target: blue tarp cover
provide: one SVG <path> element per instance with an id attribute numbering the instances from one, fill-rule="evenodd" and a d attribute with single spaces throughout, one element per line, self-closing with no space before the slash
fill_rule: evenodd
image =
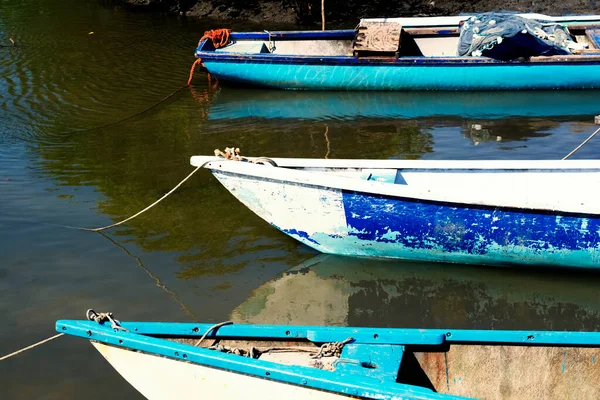
<path id="1" fill-rule="evenodd" d="M 577 46 L 565 28 L 559 24 L 524 18 L 514 14 L 506 13 L 484 13 L 471 17 L 462 23 L 459 30 L 460 34 L 458 49 L 458 56 L 483 56 L 506 61 L 535 56 L 546 56 L 571 54 L 570 48 Z"/>

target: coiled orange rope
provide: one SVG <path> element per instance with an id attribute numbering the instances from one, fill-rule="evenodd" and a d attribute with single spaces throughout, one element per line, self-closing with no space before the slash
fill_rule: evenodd
<path id="1" fill-rule="evenodd" d="M 221 48 L 225 46 L 229 43 L 230 39 L 231 29 L 217 29 L 215 30 L 205 31 L 204 35 L 199 39 L 198 46 L 203 41 L 210 38 L 212 42 L 215 49 Z M 193 64 L 191 68 L 189 76 L 187 85 L 189 86 L 191 84 L 195 70 L 198 65 L 204 66 L 201 58 L 198 58 Z"/>

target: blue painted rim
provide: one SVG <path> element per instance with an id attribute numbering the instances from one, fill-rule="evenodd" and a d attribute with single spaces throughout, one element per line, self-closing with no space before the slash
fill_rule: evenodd
<path id="1" fill-rule="evenodd" d="M 307 367 L 282 365 L 276 363 L 243 357 L 161 339 L 145 336 L 137 333 L 114 331 L 108 326 L 88 321 L 61 320 L 56 322 L 56 330 L 67 335 L 77 336 L 121 348 L 139 351 L 149 354 L 201 365 L 209 367 L 302 387 L 359 397 L 389 399 L 405 398 L 416 399 L 464 399 L 457 396 L 438 394 L 426 388 L 392 382 L 388 383 L 369 377 L 345 376 L 334 372 Z M 135 323 L 123 324 L 129 330 L 135 329 Z M 172 325 L 170 324 L 156 323 L 156 325 Z M 200 323 L 194 327 L 201 327 Z"/>
<path id="2" fill-rule="evenodd" d="M 359 397 L 390 399 L 399 397 L 417 399 L 462 399 L 463 397 L 435 393 L 429 389 L 365 376 L 348 375 L 307 367 L 282 365 L 276 363 L 233 355 L 157 338 L 145 335 L 200 337 L 210 328 L 211 324 L 128 322 L 121 325 L 130 331 L 113 330 L 108 324 L 77 320 L 58 320 L 56 324 L 56 331 L 69 335 L 81 337 L 124 349 L 139 351 L 152 355 L 159 356 L 282 383 Z M 319 343 L 344 340 L 348 337 L 354 337 L 353 345 L 370 343 L 388 346 L 393 343 L 400 346 L 413 344 L 438 346 L 442 344 L 500 344 L 537 346 L 600 347 L 600 332 L 503 331 L 481 330 L 403 329 L 301 326 L 253 325 L 235 324 L 223 326 L 211 332 L 207 338 L 233 338 L 298 339 L 303 338 Z"/>

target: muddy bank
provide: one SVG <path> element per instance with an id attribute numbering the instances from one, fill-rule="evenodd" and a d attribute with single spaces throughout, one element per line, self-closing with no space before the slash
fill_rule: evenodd
<path id="1" fill-rule="evenodd" d="M 600 12 L 600 2 L 595 0 L 564 0 L 560 2 L 521 0 L 476 0 L 468 2 L 453 0 L 410 0 L 394 2 L 379 0 L 366 1 L 362 0 L 325 0 L 326 20 L 336 24 L 355 24 L 358 19 L 365 17 L 458 15 L 456 14 L 490 11 L 505 11 L 536 12 L 554 15 L 575 14 L 590 14 Z M 259 22 L 264 21 L 283 23 L 320 23 L 321 13 L 321 0 L 315 0 L 156 0 L 119 0 L 134 9 L 170 12 L 193 17 L 234 20 L 242 20 Z"/>

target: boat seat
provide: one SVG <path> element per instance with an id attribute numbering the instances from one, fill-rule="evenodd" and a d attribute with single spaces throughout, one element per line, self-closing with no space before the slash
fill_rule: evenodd
<path id="1" fill-rule="evenodd" d="M 407 183 L 401 174 L 401 171 L 396 169 L 362 169 L 361 172 L 360 179 L 372 181 L 382 182 L 396 184 L 401 184 L 406 185 Z"/>
<path id="2" fill-rule="evenodd" d="M 251 54 L 262 53 L 270 53 L 269 49 L 265 42 L 255 41 L 237 41 L 232 44 L 222 48 L 216 49 L 215 52 L 222 53 L 247 53 Z"/>
<path id="3" fill-rule="evenodd" d="M 390 56 L 397 57 L 400 47 L 400 42 L 402 29 L 402 25 L 396 22 L 363 22 L 358 26 L 353 44 L 353 53 L 355 57 L 388 57 Z"/>
<path id="4" fill-rule="evenodd" d="M 396 382 L 402 359 L 405 350 L 405 346 L 388 344 L 379 345 L 369 344 L 346 344 L 343 349 L 340 358 L 333 363 L 336 372 L 342 374 L 372 377 L 385 381 Z"/>

